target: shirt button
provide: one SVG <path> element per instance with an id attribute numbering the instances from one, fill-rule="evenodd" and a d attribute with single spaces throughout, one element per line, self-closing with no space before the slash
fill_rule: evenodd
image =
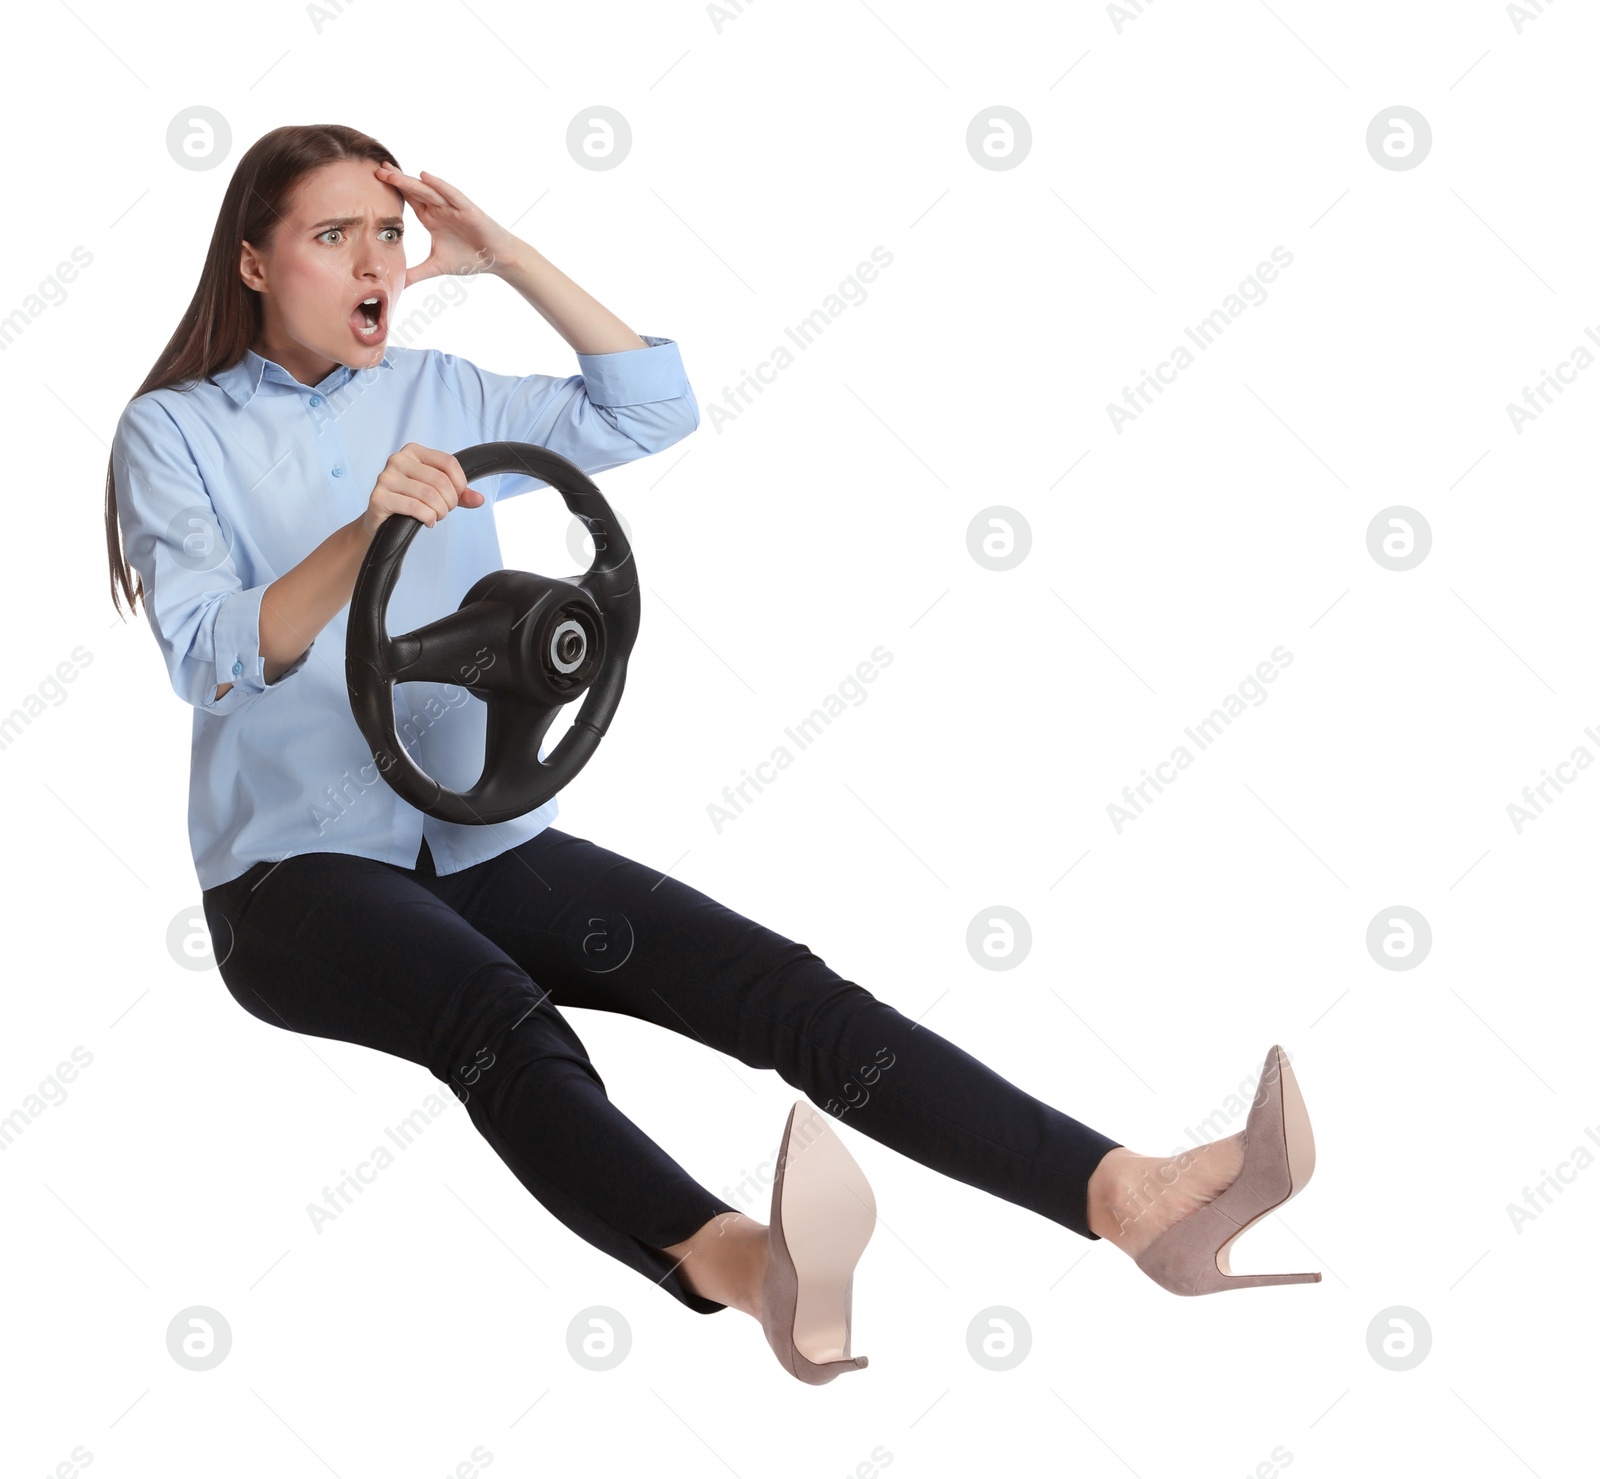
<path id="1" fill-rule="evenodd" d="M 322 396 L 313 394 L 310 398 L 309 404 L 314 407 L 322 405 Z"/>
<path id="2" fill-rule="evenodd" d="M 332 470 L 332 475 L 335 477 L 343 477 L 343 470 L 342 466 L 335 466 Z"/>
<path id="3" fill-rule="evenodd" d="M 243 666 L 241 662 L 236 661 L 232 668 L 233 675 L 240 675 L 243 671 Z"/>

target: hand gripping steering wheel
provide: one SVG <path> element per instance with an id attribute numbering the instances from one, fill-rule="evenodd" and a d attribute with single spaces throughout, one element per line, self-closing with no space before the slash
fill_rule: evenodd
<path id="1" fill-rule="evenodd" d="M 619 703 L 641 615 L 637 575 L 627 537 L 595 484 L 566 458 L 539 445 L 501 441 L 473 446 L 456 454 L 468 482 L 501 472 L 534 476 L 559 491 L 570 511 L 584 522 L 596 546 L 590 568 L 581 575 L 554 579 L 508 568 L 485 575 L 467 591 L 456 611 L 400 636 L 387 635 L 386 610 L 410 543 L 424 523 L 411 515 L 391 515 L 381 524 L 365 555 L 352 595 L 347 625 L 346 674 L 353 713 L 382 776 L 401 797 L 428 814 L 461 824 L 491 824 L 522 815 L 544 803 L 572 780 L 592 756 Z M 487 703 L 484 769 L 465 793 L 449 789 L 421 770 L 396 734 L 393 684 L 409 680 L 459 684 Z M 547 760 L 538 750 L 558 711 L 587 691 L 588 695 L 567 733 Z"/>

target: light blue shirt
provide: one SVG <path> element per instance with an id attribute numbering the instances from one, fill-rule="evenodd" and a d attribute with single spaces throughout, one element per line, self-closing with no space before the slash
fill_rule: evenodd
<path id="1" fill-rule="evenodd" d="M 286 672 L 266 684 L 258 621 L 263 591 L 340 527 L 361 516 L 388 457 L 410 441 L 451 453 L 501 439 L 548 446 L 591 476 L 674 445 L 699 425 L 699 409 L 674 340 L 644 335 L 646 348 L 577 356 L 580 375 L 496 374 L 440 350 L 389 347 L 380 365 L 357 371 L 341 365 L 314 387 L 254 352 L 205 380 L 146 393 L 129 402 L 114 433 L 113 463 L 125 554 L 143 583 L 144 607 L 176 693 L 194 707 L 188 822 L 195 869 L 203 890 L 233 879 L 256 862 L 319 851 L 358 855 L 412 868 L 425 835 L 440 875 L 458 871 L 515 847 L 555 821 L 557 799 L 504 823 L 468 826 L 428 816 L 401 798 L 381 775 L 351 710 L 345 675 L 346 603 Z M 503 567 L 495 524 L 496 502 L 547 485 L 527 475 L 506 474 L 472 481 L 487 499 L 480 508 L 459 507 L 413 538 L 389 604 L 386 629 L 400 634 L 450 613 L 477 579 Z M 456 684 L 395 683 L 396 732 L 423 770 L 451 789 L 468 790 L 483 769 L 486 704 Z"/>

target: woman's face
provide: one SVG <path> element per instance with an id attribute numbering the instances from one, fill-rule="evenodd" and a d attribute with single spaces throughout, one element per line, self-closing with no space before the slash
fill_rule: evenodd
<path id="1" fill-rule="evenodd" d="M 243 244 L 240 276 L 262 295 L 263 325 L 256 351 L 280 364 L 304 384 L 317 384 L 339 364 L 359 369 L 378 365 L 382 360 L 394 303 L 403 289 L 406 275 L 401 192 L 377 179 L 374 164 L 366 160 L 342 160 L 319 167 L 302 178 L 268 248 Z M 363 310 L 362 300 L 377 299 Z"/>

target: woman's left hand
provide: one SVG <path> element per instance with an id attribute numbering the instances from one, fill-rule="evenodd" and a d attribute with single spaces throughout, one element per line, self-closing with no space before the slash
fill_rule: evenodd
<path id="1" fill-rule="evenodd" d="M 460 191 L 441 178 L 424 170 L 418 179 L 390 166 L 375 166 L 378 179 L 397 188 L 431 237 L 431 252 L 421 264 L 407 267 L 404 287 L 438 275 L 468 275 L 482 271 L 494 272 L 498 264 L 508 260 L 518 239 L 495 222 Z"/>

